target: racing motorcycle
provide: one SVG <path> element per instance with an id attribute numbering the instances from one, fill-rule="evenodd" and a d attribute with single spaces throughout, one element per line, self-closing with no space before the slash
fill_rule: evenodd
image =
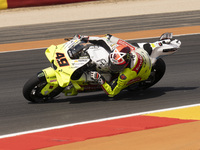
<path id="1" fill-rule="evenodd" d="M 90 71 L 97 71 L 101 73 L 104 77 L 108 83 L 118 78 L 118 74 L 110 72 L 108 66 L 108 58 L 109 52 L 104 48 L 100 46 L 85 42 L 76 35 L 65 43 L 56 46 L 52 45 L 44 52 L 49 61 L 51 65 L 50 67 L 44 69 L 40 72 L 35 75 L 26 82 L 23 88 L 23 95 L 27 100 L 35 103 L 38 102 L 44 102 L 55 97 L 61 93 L 63 93 L 67 96 L 72 95 L 76 95 L 80 92 L 89 92 L 93 91 L 102 90 L 98 83 L 91 79 L 90 75 Z M 172 39 L 172 33 L 164 33 L 160 38 L 160 42 L 161 46 L 157 49 L 153 50 L 150 56 L 152 64 L 152 68 L 151 73 L 148 79 L 144 81 L 136 81 L 125 89 L 132 91 L 144 90 L 152 86 L 158 82 L 163 76 L 165 72 L 166 67 L 165 63 L 161 57 L 164 56 L 175 53 L 181 45 L 180 41 L 176 39 Z"/>

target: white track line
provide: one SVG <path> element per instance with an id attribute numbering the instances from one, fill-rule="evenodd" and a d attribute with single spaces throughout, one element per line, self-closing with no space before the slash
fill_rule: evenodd
<path id="1" fill-rule="evenodd" d="M 200 33 L 190 33 L 188 34 L 183 34 L 173 35 L 173 37 L 186 36 L 192 35 L 196 35 L 200 34 Z M 131 39 L 127 39 L 127 41 L 135 40 L 148 39 L 160 38 L 160 36 L 155 37 L 157 36 L 153 37 L 149 37 L 143 38 Z"/>
<path id="2" fill-rule="evenodd" d="M 30 51 L 34 50 L 47 49 L 47 47 L 44 47 L 40 48 L 28 49 L 16 50 L 4 51 L 0 52 L 1 53 L 10 53 L 17 52 Z"/>
<path id="3" fill-rule="evenodd" d="M 16 52 L 20 52 L 34 50 L 46 49 L 48 47 L 44 47 L 40 48 L 28 49 L 17 50 L 5 51 L 0 52 L 1 53 L 7 53 Z M 145 39 L 160 38 L 158 37 L 145 37 L 147 38 L 142 38 L 130 39 L 126 39 L 126 41 L 138 40 Z M 189 34 L 185 34 L 173 35 L 174 37 L 179 36 L 185 36 L 192 35 L 196 35 L 200 34 L 200 33 L 193 33 Z"/>
<path id="4" fill-rule="evenodd" d="M 105 118 L 94 120 L 87 121 L 75 123 L 63 125 L 51 127 L 38 129 L 34 130 L 27 131 L 15 133 L 4 135 L 0 136 L 0 139 L 5 138 L 17 136 L 24 135 L 24 134 L 28 134 L 32 133 L 41 132 L 49 130 L 59 129 L 73 126 L 86 124 L 99 122 L 111 120 L 120 119 L 130 117 L 142 115 L 154 113 L 159 112 L 169 111 L 171 110 L 187 108 L 191 107 L 200 106 L 200 104 L 193 104 L 191 105 L 180 106 L 176 107 L 168 108 L 157 110 L 142 112 L 130 114 L 118 116 Z"/>

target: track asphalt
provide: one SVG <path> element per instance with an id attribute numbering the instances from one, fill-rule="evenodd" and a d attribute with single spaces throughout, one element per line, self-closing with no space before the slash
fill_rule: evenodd
<path id="1" fill-rule="evenodd" d="M 1 148 L 7 148 L 14 149 L 23 147 L 26 149 L 36 149 L 44 147 L 50 147 L 43 149 L 50 150 L 62 150 L 66 149 L 75 150 L 81 149 L 79 150 L 102 149 L 100 150 L 112 149 L 132 149 L 145 149 L 150 147 L 153 149 L 158 149 L 162 146 L 166 149 L 176 148 L 181 149 L 182 147 L 187 148 L 195 149 L 198 147 L 199 135 L 198 128 L 200 117 L 198 112 L 200 111 L 200 106 L 188 108 L 155 113 L 139 116 L 133 117 L 129 119 L 125 118 L 125 119 L 110 121 L 110 123 L 106 122 L 101 123 L 97 123 L 96 127 L 93 125 L 84 125 L 72 128 L 66 128 L 58 130 L 51 130 L 46 132 L 27 134 L 9 138 L 5 138 L 0 141 Z M 175 35 L 178 34 L 188 34 L 197 33 L 199 30 L 199 25 L 194 27 L 190 27 L 167 29 L 169 31 L 176 31 Z M 131 37 L 131 35 L 136 36 L 135 32 L 131 33 L 120 33 L 116 36 L 123 38 L 128 38 L 132 39 L 136 37 Z M 164 30 L 154 30 L 152 37 L 159 35 Z M 148 32 L 152 34 L 152 31 L 141 32 L 137 32 L 143 39 L 142 34 L 147 35 Z M 195 133 L 183 139 L 183 135 L 188 134 L 190 132 L 194 132 L 195 129 Z M 34 142 L 26 142 L 29 144 L 24 146 L 26 139 L 33 141 Z M 172 134 L 176 138 L 172 140 L 171 139 Z M 183 143 L 187 141 L 187 144 L 183 146 Z M 12 145 L 7 145 L 12 141 Z M 184 134 L 180 132 L 184 130 Z M 147 133 L 149 138 L 147 138 Z M 163 144 L 163 139 L 165 141 Z M 155 143 L 155 139 L 157 140 Z"/>
<path id="2" fill-rule="evenodd" d="M 94 149 L 98 150 L 99 149 L 103 150 L 110 149 L 141 149 L 139 150 L 146 149 L 161 149 L 165 150 L 172 149 L 180 149 L 182 150 L 187 149 L 198 150 L 200 147 L 199 139 L 200 135 L 199 124 L 200 126 L 199 117 L 199 106 L 189 108 L 176 110 L 157 113 L 149 114 L 145 116 L 143 122 L 147 118 L 163 118 L 167 120 L 167 124 L 163 125 L 166 127 L 156 126 L 162 128 L 152 128 L 147 125 L 150 129 L 136 132 L 132 132 L 118 135 L 87 140 L 79 142 L 69 144 L 65 145 L 60 145 L 63 139 L 60 136 L 58 139 L 52 138 L 48 139 L 52 144 L 52 141 L 59 143 L 58 146 L 45 148 L 51 150 L 63 150 L 68 149 L 72 150 L 74 149 L 87 150 Z M 199 33 L 200 29 L 200 25 L 193 25 L 195 26 L 178 27 L 165 29 L 138 31 L 123 33 L 115 33 L 115 35 L 123 39 L 134 39 L 148 37 L 157 37 L 161 35 L 165 31 L 172 32 L 176 35 L 185 34 L 190 34 Z M 30 42 L 10 44 L 1 44 L 0 47 L 1 52 L 4 52 L 16 50 L 22 50 L 36 48 L 47 47 L 51 44 L 55 44 L 64 43 L 63 39 L 53 39 L 51 40 L 42 40 L 38 41 Z M 199 1 L 179 1 L 181 0 L 174 1 L 168 0 L 170 1 L 164 1 L 173 4 L 182 4 L 187 3 L 187 10 L 193 10 L 195 5 L 195 10 L 199 10 Z M 168 126 L 168 121 L 176 119 L 174 125 Z M 174 7 L 167 7 L 162 10 L 167 10 L 167 9 L 171 12 Z M 8 141 L 7 145 L 2 145 L 5 149 L 12 144 Z M 151 4 L 151 8 L 156 7 L 154 0 Z M 1 12 L 0 18 L 8 15 L 1 15 L 7 11 L 3 11 L 5 12 Z M 122 129 L 122 125 L 116 129 L 118 130 Z M 181 5 L 179 5 L 178 10 L 181 11 Z M 9 20 L 7 20 L 7 24 L 9 27 Z M 28 21 L 31 25 L 34 22 Z M 160 123 L 158 121 L 150 123 Z M 46 140 L 44 136 L 42 136 L 43 140 Z M 156 2 L 163 6 L 159 1 Z M 4 142 L 4 140 L 0 140 L 0 142 Z M 21 144 L 25 144 L 24 140 Z M 49 21 L 47 19 L 45 23 Z M 16 147 L 12 148 L 16 150 Z M 21 10 L 19 10 L 20 15 Z M 120 14 L 115 14 L 118 16 Z M 187 122 L 189 123 L 182 123 Z M 134 127 L 134 125 L 131 126 Z"/>

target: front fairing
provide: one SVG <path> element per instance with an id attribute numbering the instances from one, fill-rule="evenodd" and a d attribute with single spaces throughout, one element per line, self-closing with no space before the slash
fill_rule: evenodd
<path id="1" fill-rule="evenodd" d="M 68 44 L 73 44 L 72 42 L 68 43 L 69 42 L 55 46 L 55 45 L 50 46 L 45 52 L 46 56 L 51 63 L 52 64 L 52 68 L 54 68 L 56 77 L 58 82 L 61 87 L 65 87 L 68 86 L 71 80 L 71 76 L 75 70 L 81 67 L 90 61 L 91 60 L 87 57 L 82 57 L 78 59 L 71 59 L 68 54 L 67 52 L 69 48 Z"/>

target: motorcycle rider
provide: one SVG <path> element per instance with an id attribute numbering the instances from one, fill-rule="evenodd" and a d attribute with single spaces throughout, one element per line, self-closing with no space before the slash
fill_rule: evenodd
<path id="1" fill-rule="evenodd" d="M 110 85 L 101 74 L 95 71 L 91 71 L 91 78 L 99 83 L 104 91 L 108 94 L 109 97 L 112 97 L 118 94 L 121 90 L 125 88 L 131 84 L 148 79 L 149 75 L 150 75 L 152 66 L 151 63 L 150 57 L 148 53 L 151 53 L 151 48 L 148 43 L 144 44 L 148 52 L 138 47 L 132 45 L 123 40 L 108 34 L 107 36 L 102 38 L 96 37 L 91 37 L 85 36 L 79 37 L 86 42 L 89 42 L 104 47 L 110 53 L 108 61 L 109 60 L 108 64 L 110 71 L 115 73 L 119 73 L 117 80 L 112 81 Z"/>
<path id="2" fill-rule="evenodd" d="M 99 37 L 79 36 L 83 41 L 93 43 L 91 44 L 99 45 L 103 47 L 109 52 L 108 61 L 108 66 L 111 72 L 118 73 L 119 73 L 118 78 L 108 83 L 105 79 L 99 72 L 95 71 L 91 71 L 91 79 L 92 79 L 98 82 L 99 84 L 109 97 L 113 97 L 119 93 L 122 90 L 132 84 L 141 81 L 147 80 L 149 77 L 151 73 L 152 66 L 155 64 L 156 60 L 154 57 L 153 59 L 150 57 L 156 48 L 158 50 L 162 45 L 164 43 L 166 44 L 171 42 L 172 34 L 170 33 L 166 33 L 161 36 L 160 41 L 159 41 L 152 43 L 134 43 L 133 45 L 123 40 L 108 34 L 104 37 L 101 38 Z M 178 49 L 170 49 L 169 50 L 175 51 Z M 176 42 L 178 41 L 173 41 Z"/>

